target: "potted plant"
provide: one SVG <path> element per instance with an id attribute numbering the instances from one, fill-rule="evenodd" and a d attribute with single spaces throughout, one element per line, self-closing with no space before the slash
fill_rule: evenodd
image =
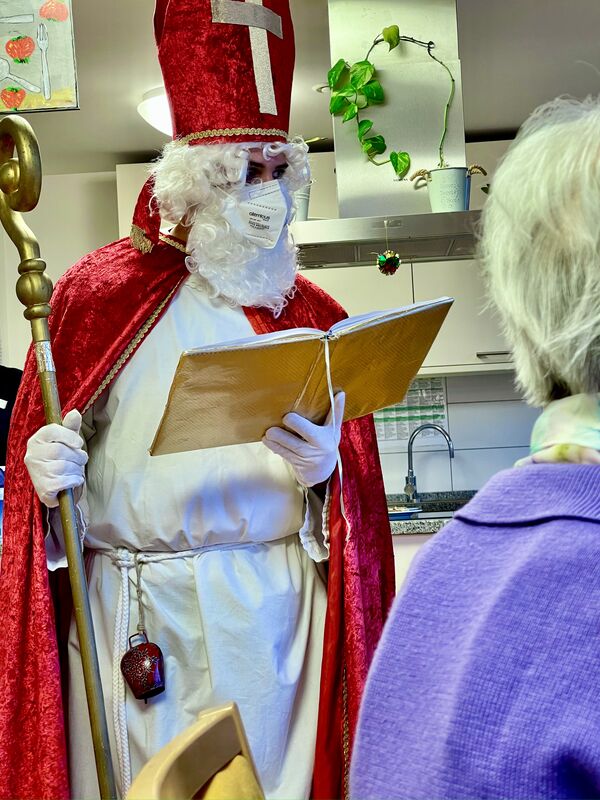
<path id="1" fill-rule="evenodd" d="M 468 210 L 469 206 L 471 179 L 472 174 L 480 174 L 487 175 L 486 171 L 482 166 L 474 164 L 467 167 L 450 167 L 447 163 L 442 166 L 438 162 L 438 167 L 431 170 L 422 169 L 417 171 L 411 176 L 410 180 L 420 179 L 421 183 L 417 181 L 417 188 L 425 182 L 428 187 L 428 194 L 432 212 L 447 212 Z"/>
<path id="2" fill-rule="evenodd" d="M 379 159 L 388 149 L 383 135 L 373 133 L 374 122 L 363 115 L 369 106 L 383 103 L 385 99 L 384 89 L 377 77 L 377 71 L 369 56 L 379 44 L 387 43 L 390 51 L 404 41 L 426 49 L 428 56 L 445 70 L 450 80 L 450 92 L 444 108 L 442 131 L 438 149 L 439 158 L 437 168 L 430 170 L 418 170 L 410 179 L 420 178 L 428 183 L 432 211 L 463 210 L 468 208 L 468 189 L 470 185 L 470 176 L 476 172 L 486 174 L 482 167 L 475 165 L 468 167 L 452 167 L 445 161 L 444 144 L 448 127 L 448 116 L 455 92 L 455 80 L 449 67 L 432 53 L 436 44 L 432 41 L 426 42 L 401 34 L 397 25 L 392 25 L 383 29 L 382 33 L 376 37 L 363 60 L 350 64 L 344 59 L 339 59 L 328 72 L 328 84 L 331 91 L 330 112 L 335 116 L 342 116 L 344 123 L 354 120 L 357 130 L 357 138 L 368 160 L 377 167 L 390 163 L 399 180 L 405 178 L 410 168 L 411 162 L 409 153 L 403 150 L 391 151 L 387 160 Z"/>

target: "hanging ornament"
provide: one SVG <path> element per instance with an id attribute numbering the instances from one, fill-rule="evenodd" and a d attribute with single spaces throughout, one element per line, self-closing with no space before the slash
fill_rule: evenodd
<path id="1" fill-rule="evenodd" d="M 387 250 L 382 254 L 378 254 L 377 263 L 380 272 L 385 275 L 394 275 L 401 263 L 401 260 L 398 253 L 395 253 L 391 250 Z"/>
<path id="2" fill-rule="evenodd" d="M 145 621 L 141 593 L 141 562 L 136 558 L 137 590 L 137 595 L 139 611 L 139 620 L 137 628 L 137 633 L 129 637 L 129 649 L 121 659 L 120 666 L 123 676 L 136 698 L 145 701 L 165 691 L 164 659 L 161 649 L 156 643 L 149 642 L 145 628 Z M 133 645 L 131 641 L 137 638 L 142 639 L 140 643 Z"/>
<path id="3" fill-rule="evenodd" d="M 377 264 L 380 272 L 385 275 L 394 275 L 402 262 L 398 254 L 389 248 L 388 231 L 388 220 L 384 218 L 384 224 L 386 243 L 386 250 L 382 253 L 374 253 L 377 257 Z"/>

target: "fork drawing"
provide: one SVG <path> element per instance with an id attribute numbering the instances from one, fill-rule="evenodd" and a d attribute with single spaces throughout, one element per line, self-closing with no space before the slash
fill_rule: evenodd
<path id="1" fill-rule="evenodd" d="M 47 54 L 49 43 L 48 31 L 45 24 L 43 22 L 38 25 L 37 34 L 37 44 L 41 55 L 42 77 L 42 84 L 44 99 L 49 100 L 51 96 L 51 86 Z"/>

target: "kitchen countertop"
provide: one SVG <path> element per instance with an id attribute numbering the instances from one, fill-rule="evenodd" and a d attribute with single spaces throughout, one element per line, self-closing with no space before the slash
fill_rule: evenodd
<path id="1" fill-rule="evenodd" d="M 428 493 L 424 492 L 418 494 L 418 500 L 412 501 L 406 494 L 390 494 L 386 495 L 388 507 L 397 506 L 409 506 L 415 503 L 428 513 L 438 511 L 443 512 L 454 511 L 466 504 L 476 494 L 475 490 L 463 491 L 432 492 Z"/>
<path id="2" fill-rule="evenodd" d="M 419 519 L 392 521 L 390 523 L 392 535 L 396 536 L 403 535 L 408 535 L 431 534 L 436 533 L 449 522 L 451 521 L 451 517 L 436 519 L 436 518 L 419 520 Z"/>
<path id="3" fill-rule="evenodd" d="M 436 533 L 452 519 L 452 513 L 467 503 L 477 493 L 473 491 L 455 491 L 442 492 L 420 493 L 417 501 L 411 501 L 406 494 L 387 494 L 387 501 L 389 509 L 417 505 L 423 510 L 418 517 L 400 520 L 394 520 L 390 522 L 392 535 L 408 535 L 431 534 Z M 440 516 L 436 517 L 437 512 Z"/>

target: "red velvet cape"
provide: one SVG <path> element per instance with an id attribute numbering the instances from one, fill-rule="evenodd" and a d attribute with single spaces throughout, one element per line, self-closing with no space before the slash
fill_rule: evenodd
<path id="1" fill-rule="evenodd" d="M 42 510 L 23 462 L 28 437 L 45 422 L 33 355 L 30 350 L 11 425 L 5 494 L 3 552 L 0 579 L 0 615 L 3 643 L 0 667 L 0 798 L 40 798 L 55 800 L 69 798 L 66 749 L 56 628 L 46 563 Z M 393 595 L 394 579 L 392 545 L 374 428 L 371 417 L 344 423 L 341 445 L 345 507 L 349 526 L 341 515 L 338 472 L 332 477 L 332 498 L 329 519 L 331 545 L 327 609 L 313 796 L 319 799 L 342 797 L 359 703 L 368 668 Z M 73 408 L 84 409 L 102 386 L 104 380 L 140 329 L 186 276 L 183 253 L 162 241 L 148 254 L 140 254 L 125 238 L 84 257 L 58 282 L 52 299 L 51 332 L 63 413 Z M 345 314 L 337 303 L 307 280 L 299 276 L 297 294 L 277 321 L 264 309 L 246 309 L 247 316 L 257 334 L 292 327 L 327 328 Z"/>

